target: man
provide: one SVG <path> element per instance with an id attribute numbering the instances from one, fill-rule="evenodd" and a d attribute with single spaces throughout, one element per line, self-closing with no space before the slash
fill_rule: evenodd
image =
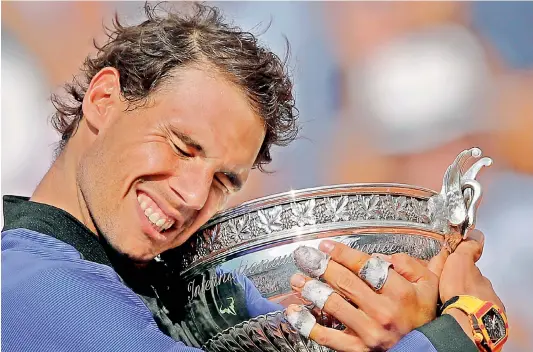
<path id="1" fill-rule="evenodd" d="M 216 10 L 198 5 L 198 11 L 187 18 L 173 13 L 160 17 L 147 6 L 148 19 L 140 25 L 127 27 L 117 21 L 107 44 L 99 48 L 97 57 L 86 59 L 81 82 L 66 86 L 72 101 L 54 99 L 58 110 L 53 122 L 62 136 L 58 157 L 29 200 L 11 196 L 5 197 L 5 228 L 2 234 L 2 322 L 3 346 L 8 351 L 196 351 L 161 332 L 152 314 L 141 297 L 144 293 L 132 266 L 143 268 L 160 253 L 183 244 L 198 228 L 223 207 L 227 197 L 241 188 L 253 167 L 260 167 L 270 161 L 270 146 L 290 143 L 297 131 L 291 83 L 280 60 L 272 53 L 258 45 L 254 37 L 224 23 Z M 428 267 L 422 265 L 415 268 L 433 280 L 422 297 L 406 296 L 404 302 L 389 301 L 392 321 L 376 320 L 376 330 L 367 330 L 357 348 L 389 348 L 402 338 L 397 350 L 438 350 L 453 335 L 452 347 L 464 351 L 477 349 L 468 337 L 472 331 L 461 312 L 439 318 L 421 330 L 423 334 L 409 331 L 434 319 L 437 296 L 437 285 L 445 254 Z M 443 269 L 440 286 L 441 300 L 459 294 L 471 294 L 486 300 L 498 301 L 489 284 L 469 285 L 482 277 L 473 265 L 482 248 L 466 241 L 453 261 L 451 255 Z M 240 282 L 256 316 L 274 309 L 244 280 Z M 331 249 L 332 260 L 352 269 L 338 254 L 357 253 Z M 408 260 L 405 264 L 394 262 L 395 270 L 412 271 L 415 264 Z M 326 345 L 332 340 L 329 330 L 316 339 Z M 395 293 L 399 281 L 390 280 L 387 290 Z M 355 350 L 348 339 L 338 350 Z M 460 269 L 464 276 L 458 280 L 448 275 Z M 356 335 L 359 327 L 347 323 Z M 392 329 L 394 334 L 375 333 Z M 433 305 L 430 313 L 421 309 Z M 431 276 L 429 267 L 438 273 Z"/>

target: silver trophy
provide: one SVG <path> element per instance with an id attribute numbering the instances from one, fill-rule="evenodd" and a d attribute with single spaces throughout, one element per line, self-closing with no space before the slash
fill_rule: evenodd
<path id="1" fill-rule="evenodd" d="M 302 245 L 317 247 L 321 240 L 326 238 L 341 242 L 364 252 L 390 254 L 403 252 L 420 259 L 429 260 L 438 253 L 443 245 L 453 250 L 475 225 L 476 210 L 481 198 L 481 186 L 475 179 L 480 169 L 493 163 L 490 158 L 482 157 L 481 149 L 474 148 L 461 152 L 445 172 L 442 188 L 439 193 L 418 187 L 399 184 L 347 184 L 292 191 L 262 198 L 248 202 L 219 214 L 206 224 L 183 246 L 162 254 L 158 260 L 170 270 L 164 288 L 158 290 L 157 318 L 172 337 L 189 345 L 211 351 L 324 351 L 329 350 L 302 336 L 289 324 L 284 315 L 284 308 L 293 303 L 301 304 L 300 299 L 292 292 L 289 282 L 291 276 L 299 271 L 293 259 L 293 251 Z M 342 324 L 322 313 L 316 320 L 329 327 L 342 328 Z M 260 293 L 261 299 L 250 302 L 251 291 Z"/>

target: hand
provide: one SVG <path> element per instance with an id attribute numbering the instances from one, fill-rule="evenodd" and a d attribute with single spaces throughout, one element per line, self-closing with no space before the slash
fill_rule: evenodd
<path id="1" fill-rule="evenodd" d="M 495 292 L 490 281 L 485 277 L 481 273 L 475 264 L 478 261 L 482 254 L 484 243 L 484 235 L 480 231 L 474 230 L 469 233 L 468 239 L 460 243 L 454 252 L 450 254 L 444 266 L 439 282 L 440 298 L 443 303 L 455 296 L 460 295 L 470 295 L 486 301 L 490 301 L 505 310 L 504 305 Z M 449 312 L 461 325 L 469 337 L 473 339 L 472 328 L 467 315 L 463 312 L 457 309 L 451 309 Z"/>
<path id="2" fill-rule="evenodd" d="M 448 253 L 445 249 L 426 265 L 406 254 L 398 254 L 381 257 L 393 264 L 394 271 L 389 269 L 388 277 L 382 289 L 376 292 L 356 275 L 370 257 L 368 254 L 351 248 L 343 244 L 331 241 L 323 241 L 319 247 L 321 251 L 329 254 L 331 258 L 324 273 L 321 277 L 336 291 L 329 295 L 322 310 L 346 325 L 346 330 L 341 331 L 314 324 L 308 336 L 321 345 L 340 351 L 376 351 L 387 350 L 397 343 L 405 334 L 435 318 L 438 296 L 439 277 Z M 294 290 L 301 293 L 304 286 L 311 278 L 298 274 L 291 278 L 291 285 Z M 311 296 L 303 298 L 317 304 Z M 289 307 L 288 314 L 299 308 Z"/>

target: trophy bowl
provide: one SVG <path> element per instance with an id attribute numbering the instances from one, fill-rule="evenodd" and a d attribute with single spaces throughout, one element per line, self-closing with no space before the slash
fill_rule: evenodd
<path id="1" fill-rule="evenodd" d="M 289 281 L 291 276 L 299 271 L 293 257 L 294 250 L 303 245 L 317 248 L 321 240 L 326 238 L 344 243 L 351 247 L 370 254 L 374 253 L 393 254 L 402 252 L 423 260 L 429 260 L 438 253 L 443 245 L 453 249 L 475 225 L 475 213 L 481 197 L 481 188 L 475 177 L 482 167 L 492 164 L 491 158 L 481 158 L 481 150 L 474 147 L 459 154 L 445 172 L 442 189 L 438 192 L 418 187 L 399 184 L 346 184 L 291 191 L 250 201 L 216 215 L 182 246 L 164 253 L 156 259 L 170 270 L 164 286 L 157 289 L 160 310 L 157 316 L 172 337 L 185 343 L 209 351 L 326 351 L 327 349 L 300 335 L 285 319 L 284 308 L 293 303 L 302 304 L 300 298 L 292 292 Z M 323 325 L 339 328 L 343 325 L 322 313 L 317 320 Z M 465 171 L 466 163 L 479 158 Z"/>

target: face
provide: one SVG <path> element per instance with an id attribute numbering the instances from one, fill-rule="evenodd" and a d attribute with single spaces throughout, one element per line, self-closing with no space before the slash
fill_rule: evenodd
<path id="1" fill-rule="evenodd" d="M 264 123 L 251 107 L 244 93 L 220 75 L 208 70 L 189 68 L 183 70 L 152 97 L 147 105 L 127 112 L 125 103 L 116 97 L 118 83 L 112 71 L 94 78 L 84 100 L 84 113 L 90 133 L 86 141 L 88 145 L 77 170 L 77 180 L 80 194 L 94 225 L 118 251 L 138 261 L 150 260 L 165 250 L 181 245 L 202 225 L 223 207 L 229 195 L 239 190 L 245 182 L 257 156 L 265 135 Z"/>

